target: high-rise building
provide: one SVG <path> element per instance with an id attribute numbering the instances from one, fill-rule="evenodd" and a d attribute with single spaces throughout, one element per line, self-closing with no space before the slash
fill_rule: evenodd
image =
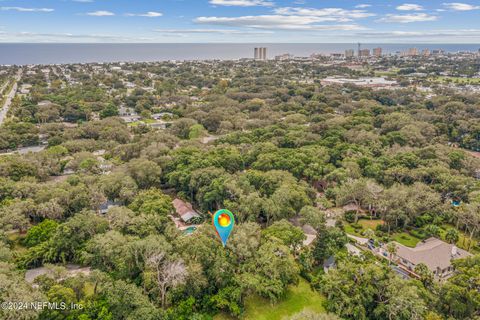
<path id="1" fill-rule="evenodd" d="M 261 48 L 254 48 L 254 59 L 257 60 L 267 60 L 267 48 L 263 47 L 259 47 Z"/>
<path id="2" fill-rule="evenodd" d="M 347 49 L 349 50 L 345 50 L 345 57 L 348 58 L 353 58 L 355 54 L 354 50 L 352 49 Z"/>
<path id="3" fill-rule="evenodd" d="M 370 49 L 361 49 L 359 52 L 359 57 L 369 57 L 370 55 Z"/>
<path id="4" fill-rule="evenodd" d="M 410 56 L 418 56 L 419 54 L 419 50 L 416 48 L 412 48 L 408 49 L 407 55 Z"/>
<path id="5" fill-rule="evenodd" d="M 431 53 L 429 49 L 426 49 L 422 50 L 422 56 L 423 56 L 427 57 L 431 55 Z"/>
<path id="6" fill-rule="evenodd" d="M 373 51 L 373 55 L 377 57 L 381 57 L 382 55 L 382 48 L 378 47 L 379 48 L 374 48 Z"/>

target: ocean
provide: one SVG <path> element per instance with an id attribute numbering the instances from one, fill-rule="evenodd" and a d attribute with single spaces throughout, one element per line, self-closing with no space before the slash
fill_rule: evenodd
<path id="1" fill-rule="evenodd" d="M 357 44 L 333 44 L 329 43 L 287 44 L 278 43 L 272 44 L 154 44 L 44 44 L 37 43 L 33 44 L 21 43 L 0 43 L 0 65 L 56 64 L 98 62 L 145 62 L 175 60 L 210 60 L 214 59 L 227 60 L 246 58 L 253 58 L 254 47 L 268 47 L 268 57 L 272 58 L 277 55 L 288 53 L 298 56 L 308 56 L 314 53 L 328 54 L 333 53 L 343 53 L 347 49 L 357 49 Z M 480 44 L 363 44 L 362 48 L 372 49 L 378 47 L 382 47 L 384 53 L 394 53 L 415 47 L 421 50 L 427 48 L 431 50 L 442 49 L 447 52 L 470 51 L 476 51 L 480 49 Z"/>

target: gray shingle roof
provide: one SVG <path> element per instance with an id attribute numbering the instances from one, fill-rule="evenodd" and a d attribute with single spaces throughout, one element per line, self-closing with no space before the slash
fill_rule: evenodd
<path id="1" fill-rule="evenodd" d="M 438 268 L 443 269 L 448 268 L 451 264 L 451 260 L 465 258 L 472 255 L 470 253 L 436 238 L 430 238 L 420 243 L 414 248 L 410 248 L 396 242 L 397 248 L 397 256 L 407 260 L 416 265 L 423 262 L 432 272 Z"/>

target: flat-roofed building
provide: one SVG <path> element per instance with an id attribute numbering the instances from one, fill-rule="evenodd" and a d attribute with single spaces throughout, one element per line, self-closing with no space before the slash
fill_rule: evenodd
<path id="1" fill-rule="evenodd" d="M 359 51 L 359 57 L 370 57 L 370 49 L 362 49 L 360 50 Z"/>
<path id="2" fill-rule="evenodd" d="M 381 57 L 382 55 L 382 48 L 380 47 L 376 48 L 374 48 L 373 51 L 373 55 L 377 57 Z"/>
<path id="3" fill-rule="evenodd" d="M 349 50 L 345 50 L 345 57 L 348 58 L 353 58 L 355 54 L 354 50 L 352 49 L 347 49 Z"/>
<path id="4" fill-rule="evenodd" d="M 254 59 L 257 60 L 267 60 L 267 48 L 265 47 L 257 47 L 259 48 L 254 48 Z"/>

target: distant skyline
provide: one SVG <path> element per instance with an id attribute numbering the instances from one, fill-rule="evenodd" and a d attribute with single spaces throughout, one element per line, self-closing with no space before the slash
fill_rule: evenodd
<path id="1" fill-rule="evenodd" d="M 421 1 L 410 1 L 288 0 L 123 0 L 0 0 L 0 42 L 107 43 L 351 43 L 359 41 L 365 43 L 480 43 L 480 1 L 451 2 L 447 0 Z"/>

